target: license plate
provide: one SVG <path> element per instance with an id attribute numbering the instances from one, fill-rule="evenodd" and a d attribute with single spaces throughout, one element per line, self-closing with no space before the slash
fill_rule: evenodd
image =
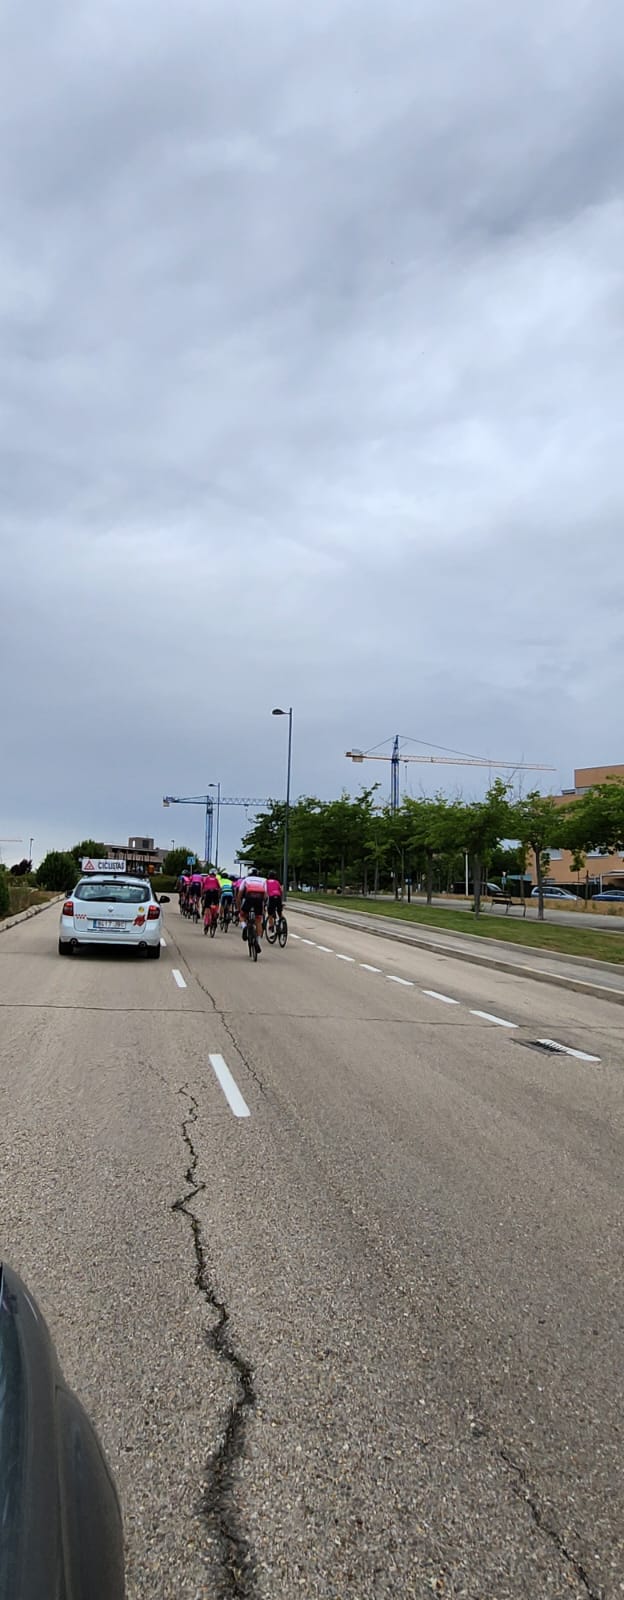
<path id="1" fill-rule="evenodd" d="M 92 930 L 116 930 L 125 927 L 125 923 L 121 920 L 105 919 L 99 919 L 92 922 Z"/>

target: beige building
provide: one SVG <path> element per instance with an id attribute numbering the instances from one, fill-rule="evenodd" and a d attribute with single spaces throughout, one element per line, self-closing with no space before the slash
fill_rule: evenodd
<path id="1" fill-rule="evenodd" d="M 550 849 L 550 865 L 547 875 L 550 880 L 557 884 L 574 886 L 599 879 L 602 887 L 624 887 L 624 854 L 604 854 L 599 851 L 587 852 L 584 870 L 580 874 L 574 871 L 572 854 L 564 850 Z M 606 782 L 611 776 L 624 780 L 624 764 L 576 769 L 574 775 L 574 787 L 554 797 L 556 804 L 564 805 L 581 796 L 595 785 Z"/>
<path id="2" fill-rule="evenodd" d="M 126 863 L 126 870 L 132 873 L 146 872 L 150 876 L 162 869 L 162 864 L 167 851 L 155 846 L 154 839 L 150 837 L 140 836 L 131 836 L 126 845 L 109 844 L 105 846 L 107 857 L 111 859 L 124 859 Z"/>

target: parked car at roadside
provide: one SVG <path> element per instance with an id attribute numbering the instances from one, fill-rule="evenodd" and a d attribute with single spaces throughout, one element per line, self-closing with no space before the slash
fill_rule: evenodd
<path id="1" fill-rule="evenodd" d="M 624 902 L 624 890 L 609 890 L 593 895 L 591 902 Z"/>
<path id="2" fill-rule="evenodd" d="M 558 899 L 576 902 L 578 897 L 569 891 L 556 886 L 546 885 L 543 890 L 543 899 Z M 531 891 L 531 898 L 538 898 L 539 894 L 537 885 Z"/>

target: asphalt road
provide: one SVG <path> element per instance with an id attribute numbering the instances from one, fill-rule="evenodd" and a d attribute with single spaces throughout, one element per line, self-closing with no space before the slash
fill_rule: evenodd
<path id="1" fill-rule="evenodd" d="M 119 1482 L 127 1528 L 129 1600 L 322 1597 L 327 1600 L 447 1596 L 486 1600 L 621 1596 L 624 1591 L 624 1488 L 622 1478 L 622 1180 L 624 1051 L 620 1007 L 296 915 L 287 951 L 265 951 L 253 967 L 235 930 L 208 941 L 170 906 L 159 964 L 105 952 L 62 961 L 56 955 L 57 909 L 0 935 L 0 1249 L 31 1284 L 49 1318 L 66 1372 L 95 1418 Z"/>

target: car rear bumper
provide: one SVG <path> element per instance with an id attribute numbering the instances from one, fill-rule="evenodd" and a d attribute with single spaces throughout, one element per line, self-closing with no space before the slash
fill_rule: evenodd
<path id="1" fill-rule="evenodd" d="M 119 935 L 116 931 L 98 930 L 77 930 L 73 924 L 72 919 L 61 919 L 59 931 L 59 942 L 82 947 L 93 945 L 135 949 L 159 946 L 162 930 L 162 918 L 146 924 L 141 928 L 134 928 L 127 934 Z"/>

